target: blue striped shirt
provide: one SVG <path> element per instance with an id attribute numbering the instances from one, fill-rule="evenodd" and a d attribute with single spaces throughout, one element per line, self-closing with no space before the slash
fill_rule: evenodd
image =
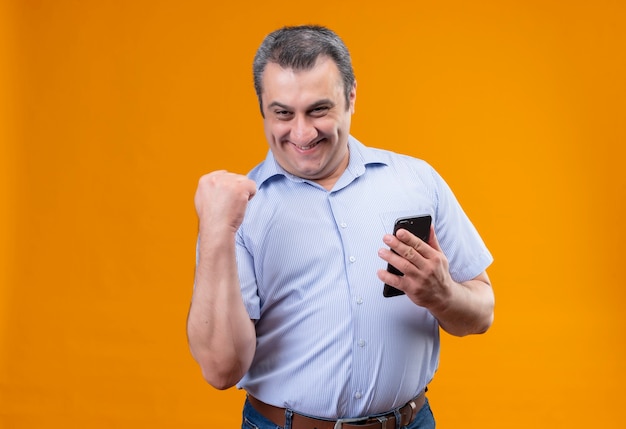
<path id="1" fill-rule="evenodd" d="M 429 311 L 412 303 L 406 296 L 383 298 L 383 285 L 375 273 L 387 264 L 377 255 L 384 234 L 393 232 L 394 221 L 402 216 L 430 214 L 442 249 L 448 258 L 452 278 L 460 282 L 475 278 L 492 262 L 492 257 L 445 182 L 426 162 L 408 156 L 366 147 L 351 136 L 349 142 L 350 160 L 346 170 L 330 192 L 313 182 L 289 174 L 278 165 L 271 153 L 248 176 L 257 183 L 258 192 L 248 205 L 244 220 L 237 234 L 237 260 L 242 294 L 249 316 L 256 321 L 257 347 L 251 368 L 238 385 L 262 401 L 309 415 L 327 418 L 364 416 L 389 410 L 405 403 L 420 392 L 434 376 L 439 361 L 439 325 Z"/>

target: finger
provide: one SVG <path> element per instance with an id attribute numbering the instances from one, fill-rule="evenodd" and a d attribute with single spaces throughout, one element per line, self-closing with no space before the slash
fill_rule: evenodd
<path id="1" fill-rule="evenodd" d="M 425 242 L 418 237 L 414 235 L 410 232 L 404 229 L 401 229 L 396 232 L 396 237 L 402 242 L 411 248 L 411 251 L 417 251 L 417 253 L 423 256 L 427 256 L 428 252 L 430 249 L 426 242 Z"/>
<path id="2" fill-rule="evenodd" d="M 391 242 L 387 243 L 390 247 L 389 249 L 381 248 L 378 253 L 381 258 L 396 268 L 405 275 L 416 270 L 419 270 L 422 265 L 423 267 L 425 258 L 421 255 L 412 247 L 396 239 L 395 240 L 395 244 Z"/>
<path id="3" fill-rule="evenodd" d="M 236 173 L 232 173 L 224 170 L 220 170 L 215 172 L 223 186 L 233 188 L 236 192 L 245 197 L 247 201 L 251 200 L 255 195 L 257 190 L 255 182 L 247 177 L 247 176 Z"/>
<path id="4" fill-rule="evenodd" d="M 395 287 L 400 283 L 405 276 L 414 274 L 417 268 L 413 263 L 389 249 L 385 248 L 381 248 L 378 252 L 379 257 L 398 270 L 402 274 L 398 274 L 395 272 L 391 272 L 387 269 L 380 269 L 378 272 L 378 277 L 386 283 Z"/>
<path id="5" fill-rule="evenodd" d="M 247 195 L 247 199 L 248 201 L 252 199 L 256 193 L 257 192 L 256 183 L 252 180 L 251 180 L 246 177 L 245 177 L 242 184 L 243 186 L 243 190 Z"/>
<path id="6" fill-rule="evenodd" d="M 416 247 L 420 247 L 418 243 L 419 239 L 409 232 L 403 229 L 397 231 L 396 235 L 386 234 L 383 238 L 383 242 L 388 245 L 390 249 L 403 258 L 413 262 L 416 258 L 421 257 Z"/>
<path id="7" fill-rule="evenodd" d="M 377 277 L 384 283 L 394 287 L 405 292 L 407 291 L 403 289 L 402 281 L 403 277 L 393 274 L 383 269 L 378 269 L 377 272 Z"/>

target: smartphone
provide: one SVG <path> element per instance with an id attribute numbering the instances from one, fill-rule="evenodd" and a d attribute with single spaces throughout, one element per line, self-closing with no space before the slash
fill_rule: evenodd
<path id="1" fill-rule="evenodd" d="M 430 228 L 432 220 L 431 215 L 420 215 L 422 216 L 405 217 L 397 219 L 394 226 L 393 234 L 396 235 L 397 231 L 404 228 L 422 240 L 428 242 L 430 234 Z M 404 294 L 404 292 L 385 283 L 383 291 L 383 295 L 386 297 L 391 297 Z M 392 265 L 388 264 L 387 270 L 391 273 L 402 276 L 404 274 Z"/>

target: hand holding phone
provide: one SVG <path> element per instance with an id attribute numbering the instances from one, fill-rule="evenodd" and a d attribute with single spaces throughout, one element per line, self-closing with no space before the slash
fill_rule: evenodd
<path id="1" fill-rule="evenodd" d="M 406 229 L 414 235 L 424 241 L 428 243 L 430 234 L 430 228 L 432 220 L 431 215 L 423 215 L 421 216 L 417 216 L 400 218 L 396 220 L 393 233 L 395 236 L 399 229 Z M 404 292 L 385 283 L 383 291 L 383 296 L 388 297 L 398 296 L 404 294 Z M 391 264 L 388 264 L 387 271 L 396 275 L 403 276 L 404 274 Z"/>

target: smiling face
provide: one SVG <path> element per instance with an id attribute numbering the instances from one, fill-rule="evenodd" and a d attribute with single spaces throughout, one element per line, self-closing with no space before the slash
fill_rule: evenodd
<path id="1" fill-rule="evenodd" d="M 302 178 L 312 180 L 330 190 L 347 166 L 349 157 L 348 140 L 351 118 L 356 97 L 356 85 L 351 89 L 349 105 L 347 105 L 342 80 L 336 64 L 329 57 L 319 57 L 314 67 L 309 70 L 301 70 L 285 69 L 273 62 L 268 63 L 263 73 L 262 107 L 264 115 L 264 127 L 267 140 L 278 163 L 289 173 Z"/>

